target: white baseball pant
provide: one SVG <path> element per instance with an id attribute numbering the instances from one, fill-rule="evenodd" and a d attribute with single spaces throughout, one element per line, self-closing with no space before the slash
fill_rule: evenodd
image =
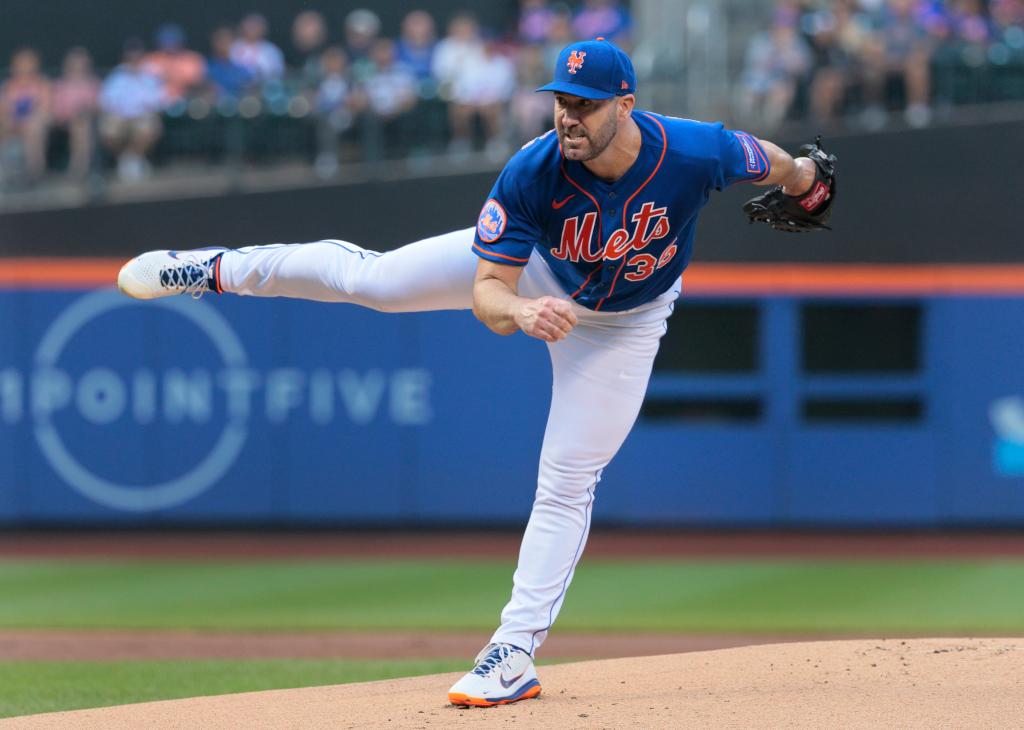
<path id="1" fill-rule="evenodd" d="M 679 292 L 678 280 L 674 288 L 639 308 L 619 313 L 594 312 L 574 303 L 578 324 L 563 341 L 548 345 L 553 369 L 552 401 L 543 442 L 535 500 L 521 546 L 511 599 L 501 613 L 501 623 L 491 641 L 513 644 L 533 654 L 543 642 L 557 616 L 587 540 L 597 482 L 633 426 L 643 400 L 658 345 Z M 243 295 L 287 297 L 354 304 L 386 312 L 470 309 L 477 258 L 471 250 L 475 230 L 470 228 L 415 242 L 390 252 L 377 253 L 343 241 L 329 240 L 312 243 L 247 247 L 223 254 L 219 280 L 224 291 Z M 548 295 L 568 298 L 543 259 L 534 253 L 519 282 L 520 295 L 532 298 Z"/>

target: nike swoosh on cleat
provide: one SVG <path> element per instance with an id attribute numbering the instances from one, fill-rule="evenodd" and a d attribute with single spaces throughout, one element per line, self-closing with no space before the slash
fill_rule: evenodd
<path id="1" fill-rule="evenodd" d="M 180 260 L 178 256 L 178 252 L 176 251 L 168 251 L 168 255 L 172 258 L 177 259 L 175 260 Z"/>
<path id="2" fill-rule="evenodd" d="M 506 681 L 503 675 L 499 675 L 499 680 L 503 688 L 507 689 L 513 685 L 517 681 L 525 674 L 525 670 L 518 675 L 510 680 Z"/>
<path id="3" fill-rule="evenodd" d="M 576 194 L 572 194 L 561 201 L 552 200 L 552 208 L 556 210 L 560 209 L 562 207 L 572 199 Z"/>

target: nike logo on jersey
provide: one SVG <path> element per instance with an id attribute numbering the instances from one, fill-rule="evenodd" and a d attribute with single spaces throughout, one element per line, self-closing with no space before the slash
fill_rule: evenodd
<path id="1" fill-rule="evenodd" d="M 552 200 L 552 208 L 556 210 L 560 209 L 574 197 L 575 197 L 575 193 L 570 195 L 561 201 Z"/>
<path id="2" fill-rule="evenodd" d="M 499 680 L 502 686 L 506 689 L 510 688 L 513 684 L 523 677 L 526 672 L 525 669 L 523 672 L 509 680 L 506 680 L 503 674 L 499 674 Z"/>

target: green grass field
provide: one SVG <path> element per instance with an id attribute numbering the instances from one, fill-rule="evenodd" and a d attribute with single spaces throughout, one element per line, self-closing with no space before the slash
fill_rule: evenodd
<path id="1" fill-rule="evenodd" d="M 175 562 L 0 560 L 0 628 L 65 629 L 369 630 L 486 631 L 493 628 L 510 589 L 513 564 L 505 562 L 441 560 L 401 561 Z M 966 561 L 765 560 L 755 561 L 587 561 L 580 567 L 559 621 L 558 631 L 599 631 L 758 634 L 1024 634 L 1024 561 L 987 559 Z M 327 661 L 0 662 L 0 716 L 204 694 L 356 681 L 464 668 L 467 659 L 455 663 Z"/>
<path id="2" fill-rule="evenodd" d="M 206 695 L 332 684 L 421 675 L 465 669 L 466 662 L 447 661 L 269 660 L 232 661 L 220 660 L 189 660 L 185 661 L 78 662 L 0 662 L 0 717 Z"/>
<path id="3" fill-rule="evenodd" d="M 335 561 L 203 563 L 68 561 L 0 561 L 0 628 L 116 628 L 252 630 L 353 629 L 490 630 L 510 590 L 513 566 L 506 562 L 423 561 Z M 755 633 L 972 632 L 977 633 L 1020 632 L 1024 627 L 1024 561 L 986 560 L 956 562 L 786 561 L 648 561 L 618 562 L 593 560 L 580 567 L 558 623 L 561 631 L 645 631 Z"/>

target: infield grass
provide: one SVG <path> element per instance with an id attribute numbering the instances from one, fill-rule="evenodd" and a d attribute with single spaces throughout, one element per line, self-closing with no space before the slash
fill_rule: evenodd
<path id="1" fill-rule="evenodd" d="M 0 560 L 0 628 L 215 629 L 221 630 L 404 629 L 452 631 L 490 631 L 510 591 L 513 566 L 510 562 L 437 560 L 405 561 L 171 562 Z M 1023 634 L 1024 626 L 1024 560 L 989 560 L 955 562 L 834 560 L 692 561 L 583 561 L 558 621 L 560 631 L 591 631 L 800 634 L 816 633 Z"/>
<path id="2" fill-rule="evenodd" d="M 82 662 L 0 662 L 0 717 L 116 705 L 129 703 L 241 692 L 336 684 L 464 670 L 466 661 L 424 661 L 406 660 L 392 661 L 326 660 L 190 660 L 178 661 Z M 443 698 L 443 687 L 439 691 L 439 704 Z"/>

